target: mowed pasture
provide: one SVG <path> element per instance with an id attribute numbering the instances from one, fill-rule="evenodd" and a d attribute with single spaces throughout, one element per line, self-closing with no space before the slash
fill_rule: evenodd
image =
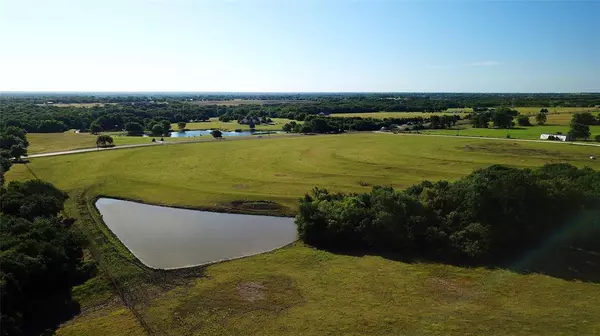
<path id="1" fill-rule="evenodd" d="M 506 138 L 508 136 L 515 139 L 527 139 L 531 140 L 540 139 L 540 134 L 555 134 L 559 132 L 566 135 L 569 131 L 569 125 L 555 125 L 531 126 L 525 127 L 517 126 L 511 129 L 477 128 L 473 128 L 466 124 L 465 126 L 447 129 L 424 130 L 420 132 L 427 134 L 456 135 L 465 136 L 472 136 L 496 138 Z M 591 136 L 590 139 L 594 139 L 595 135 L 600 135 L 600 125 L 594 125 L 590 127 Z"/>
<path id="2" fill-rule="evenodd" d="M 326 135 L 286 138 L 261 139 L 254 141 L 227 141 L 133 149 L 32 159 L 29 168 L 41 178 L 49 181 L 66 190 L 94 187 L 99 194 L 121 197 L 161 204 L 200 207 L 229 207 L 228 202 L 236 200 L 270 200 L 293 209 L 297 199 L 314 186 L 324 186 L 333 190 L 348 191 L 366 190 L 372 185 L 391 185 L 402 188 L 425 179 L 433 180 L 444 179 L 454 180 L 478 168 L 496 164 L 508 164 L 519 167 L 536 166 L 550 162 L 570 162 L 576 165 L 600 168 L 600 162 L 589 159 L 590 154 L 599 154 L 600 148 L 557 143 L 535 143 L 403 135 L 363 133 L 331 136 Z M 16 174 L 24 168 L 17 164 L 8 174 Z"/>
<path id="3" fill-rule="evenodd" d="M 96 140 L 98 136 L 88 133 L 76 133 L 72 131 L 68 131 L 63 133 L 28 133 L 27 137 L 30 144 L 28 148 L 28 155 L 37 154 L 88 148 L 92 148 L 96 147 Z M 112 133 L 108 132 L 103 134 L 111 135 L 114 141 L 114 146 L 151 143 L 152 137 L 118 135 L 124 133 Z M 165 142 L 181 142 L 198 140 L 193 138 L 173 138 L 165 137 Z M 158 140 L 162 137 L 153 137 Z"/>
<path id="4" fill-rule="evenodd" d="M 524 275 L 503 269 L 467 268 L 438 264 L 399 261 L 381 256 L 352 256 L 318 250 L 297 243 L 289 247 L 269 253 L 206 267 L 200 277 L 184 277 L 167 286 L 145 285 L 135 307 L 137 315 L 156 335 L 388 335 L 393 334 L 426 335 L 547 335 L 572 334 L 591 335 L 600 333 L 600 306 L 595 298 L 600 297 L 600 284 L 565 280 L 537 274 Z M 588 159 L 590 154 L 600 153 L 600 149 L 566 144 L 514 142 L 510 141 L 365 133 L 287 138 L 258 141 L 220 142 L 131 149 L 32 159 L 28 166 L 37 176 L 67 190 L 72 197 L 67 207 L 70 212 L 79 192 L 86 189 L 90 196 L 103 195 L 134 199 L 150 203 L 205 208 L 232 209 L 239 200 L 270 201 L 282 205 L 282 212 L 293 213 L 299 197 L 316 185 L 339 191 L 367 191 L 371 185 L 380 184 L 404 188 L 423 179 L 458 179 L 475 169 L 495 164 L 530 167 L 552 162 L 563 162 L 600 169 L 600 162 Z M 58 329 L 58 335 L 102 335 L 108 332 L 114 335 L 143 334 L 141 323 L 110 294 L 107 279 L 98 277 L 74 289 L 74 296 L 83 301 L 84 312 Z M 131 277 L 129 257 L 112 258 L 109 262 L 116 276 Z M 8 173 L 7 180 L 30 178 L 29 170 L 23 165 L 15 165 Z M 98 240 L 126 254 L 121 245 L 109 236 Z M 81 219 L 76 224 L 85 229 L 103 230 L 101 226 L 82 226 Z M 531 258 L 527 255 L 514 262 L 520 264 Z M 551 252 L 541 249 L 531 255 Z"/>

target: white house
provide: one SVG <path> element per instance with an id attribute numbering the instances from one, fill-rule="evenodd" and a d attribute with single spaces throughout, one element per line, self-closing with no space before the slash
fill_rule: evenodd
<path id="1" fill-rule="evenodd" d="M 540 139 L 545 140 L 549 140 L 562 141 L 564 142 L 569 141 L 569 137 L 567 135 L 557 134 L 541 134 Z"/>

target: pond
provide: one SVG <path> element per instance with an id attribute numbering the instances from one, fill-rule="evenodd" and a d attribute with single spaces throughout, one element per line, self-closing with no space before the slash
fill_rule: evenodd
<path id="1" fill-rule="evenodd" d="M 296 240 L 297 236 L 294 218 L 220 213 L 173 208 L 107 198 L 101 198 L 96 201 L 96 206 L 103 218 L 105 224 L 138 259 L 151 268 L 164 269 L 174 269 L 200 265 L 262 253 L 282 247 Z"/>
<path id="2" fill-rule="evenodd" d="M 207 136 L 211 136 L 212 130 L 191 130 L 187 131 L 180 132 L 178 131 L 174 131 L 170 133 L 170 137 L 186 137 Z M 262 131 L 253 131 L 255 132 L 247 131 L 242 131 L 238 132 L 232 131 L 221 131 L 223 137 L 236 136 L 264 135 L 268 135 L 270 133 L 283 133 L 279 131 L 268 131 L 270 132 Z"/>

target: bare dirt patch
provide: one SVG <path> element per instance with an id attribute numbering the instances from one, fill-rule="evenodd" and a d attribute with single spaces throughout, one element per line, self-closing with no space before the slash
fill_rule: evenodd
<path id="1" fill-rule="evenodd" d="M 259 300 L 264 300 L 265 296 L 265 289 L 267 288 L 260 283 L 254 282 L 247 282 L 238 284 L 237 288 L 239 294 L 241 298 L 247 301 L 253 302 Z"/>
<path id="2" fill-rule="evenodd" d="M 225 320 L 253 312 L 260 313 L 261 318 L 267 318 L 272 314 L 277 314 L 303 302 L 303 298 L 292 279 L 284 276 L 268 276 L 244 281 L 232 281 L 218 284 L 195 295 L 189 297 L 174 311 L 174 315 L 180 318 L 184 318 L 190 314 L 210 314 L 214 317 L 218 316 L 221 320 Z"/>

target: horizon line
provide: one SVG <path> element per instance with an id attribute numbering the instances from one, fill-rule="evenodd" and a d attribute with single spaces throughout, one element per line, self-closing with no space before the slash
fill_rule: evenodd
<path id="1" fill-rule="evenodd" d="M 0 95 L 5 94 L 28 93 L 44 93 L 48 94 L 52 93 L 56 94 L 65 93 L 75 93 L 79 94 L 86 93 L 100 93 L 105 94 L 109 93 L 124 94 L 129 94 L 133 93 L 140 94 L 228 94 L 337 94 L 341 93 L 350 94 L 417 94 L 432 93 L 455 94 L 600 94 L 600 91 L 511 91 L 421 91 L 184 91 L 186 90 L 178 91 L 160 91 L 148 90 L 130 91 L 90 90 L 85 91 L 69 90 L 0 90 Z"/>

